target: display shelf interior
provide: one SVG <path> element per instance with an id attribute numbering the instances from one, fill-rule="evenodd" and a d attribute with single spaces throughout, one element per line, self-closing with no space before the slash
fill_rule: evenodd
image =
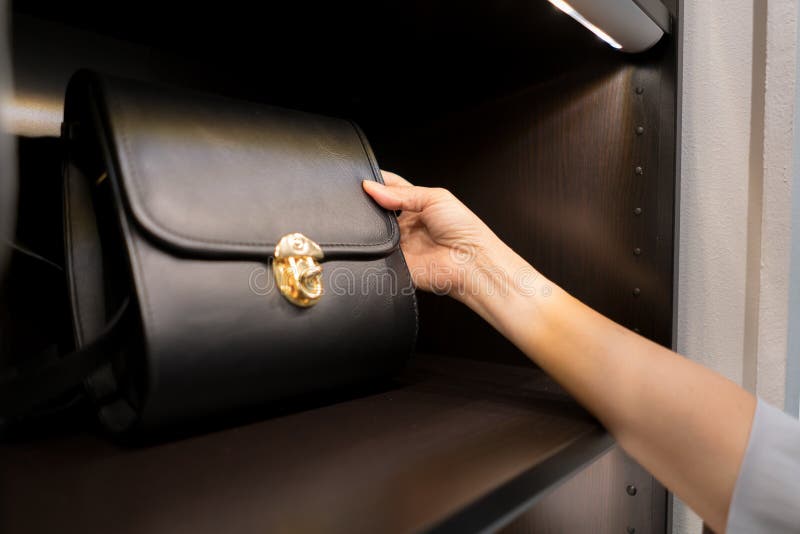
<path id="1" fill-rule="evenodd" d="M 536 369 L 417 354 L 402 377 L 382 392 L 211 433 L 144 447 L 119 446 L 89 431 L 5 444 L 0 448 L 0 529 L 4 532 L 101 532 L 112 526 L 116 533 L 236 532 L 403 532 L 447 528 L 467 516 L 473 530 L 498 520 L 492 494 L 523 484 L 524 496 L 503 501 L 506 516 L 518 506 L 546 493 L 547 489 L 608 449 L 613 442 L 597 423 Z"/>
<path id="2" fill-rule="evenodd" d="M 21 205 L 18 238 L 58 264 L 62 253 L 59 132 L 64 88 L 71 73 L 82 67 L 260 102 L 355 119 L 366 132 L 381 165 L 423 185 L 448 187 L 484 219 L 501 237 L 545 275 L 600 312 L 666 346 L 672 334 L 675 186 L 676 46 L 669 34 L 652 51 L 636 56 L 617 53 L 546 1 L 409 1 L 258 5 L 239 0 L 187 9 L 172 3 L 29 0 L 14 3 L 12 21 L 15 97 L 12 121 L 19 143 Z M 588 464 L 614 445 L 604 429 L 487 323 L 453 299 L 420 294 L 419 352 L 392 382 L 294 402 L 142 446 L 117 444 L 88 421 L 0 440 L 0 532 L 146 532 L 477 531 L 501 526 Z M 57 341 L 68 352 L 70 339 L 64 283 L 45 267 L 13 258 L 9 286 L 0 303 L 0 358 L 36 352 Z M 666 493 L 653 481 L 653 505 L 641 492 L 636 503 L 659 521 L 664 518 Z M 567 494 L 553 510 L 582 505 Z M 563 514 L 556 516 L 554 531 L 564 531 Z M 634 477 L 615 464 L 615 476 Z"/>

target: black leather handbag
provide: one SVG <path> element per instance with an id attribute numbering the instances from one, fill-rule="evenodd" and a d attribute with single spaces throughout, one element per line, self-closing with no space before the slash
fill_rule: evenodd
<path id="1" fill-rule="evenodd" d="M 6 380 L 5 405 L 18 414 L 78 387 L 95 401 L 101 421 L 113 431 L 158 428 L 229 414 L 394 373 L 412 351 L 417 331 L 416 302 L 410 276 L 399 246 L 399 230 L 395 215 L 377 206 L 362 190 L 361 180 L 382 180 L 375 158 L 362 132 L 350 121 L 108 77 L 83 71 L 73 77 L 67 91 L 62 135 L 65 141 L 64 200 L 66 268 L 77 351 Z"/>

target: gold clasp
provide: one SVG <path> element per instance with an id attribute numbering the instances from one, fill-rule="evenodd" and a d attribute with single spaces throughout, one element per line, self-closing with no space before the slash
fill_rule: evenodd
<path id="1" fill-rule="evenodd" d="M 281 292 L 285 298 L 294 304 L 301 307 L 311 307 L 322 297 L 322 268 L 318 261 L 323 259 L 323 253 L 321 249 L 314 241 L 299 233 L 292 233 L 282 237 L 276 246 L 273 263 L 273 271 L 276 282 Z"/>

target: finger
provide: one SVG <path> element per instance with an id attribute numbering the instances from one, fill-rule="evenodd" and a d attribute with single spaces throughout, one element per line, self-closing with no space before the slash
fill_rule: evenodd
<path id="1" fill-rule="evenodd" d="M 413 186 L 391 186 L 383 185 L 373 181 L 365 180 L 362 185 L 366 192 L 380 205 L 386 209 L 419 212 L 434 200 L 435 192 L 429 188 Z"/>
<path id="2" fill-rule="evenodd" d="M 389 171 L 381 170 L 382 177 L 385 184 L 391 186 L 412 186 L 413 184 L 403 178 L 399 175 Z"/>

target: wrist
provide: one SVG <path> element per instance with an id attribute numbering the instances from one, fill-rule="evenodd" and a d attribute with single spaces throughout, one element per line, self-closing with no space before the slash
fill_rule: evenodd
<path id="1" fill-rule="evenodd" d="M 550 296 L 557 287 L 537 271 L 526 261 L 498 239 L 486 246 L 479 247 L 465 274 L 465 281 L 457 298 L 481 316 L 507 337 L 511 337 L 514 319 L 522 313 L 529 319 L 535 319 L 539 311 L 540 300 Z"/>

